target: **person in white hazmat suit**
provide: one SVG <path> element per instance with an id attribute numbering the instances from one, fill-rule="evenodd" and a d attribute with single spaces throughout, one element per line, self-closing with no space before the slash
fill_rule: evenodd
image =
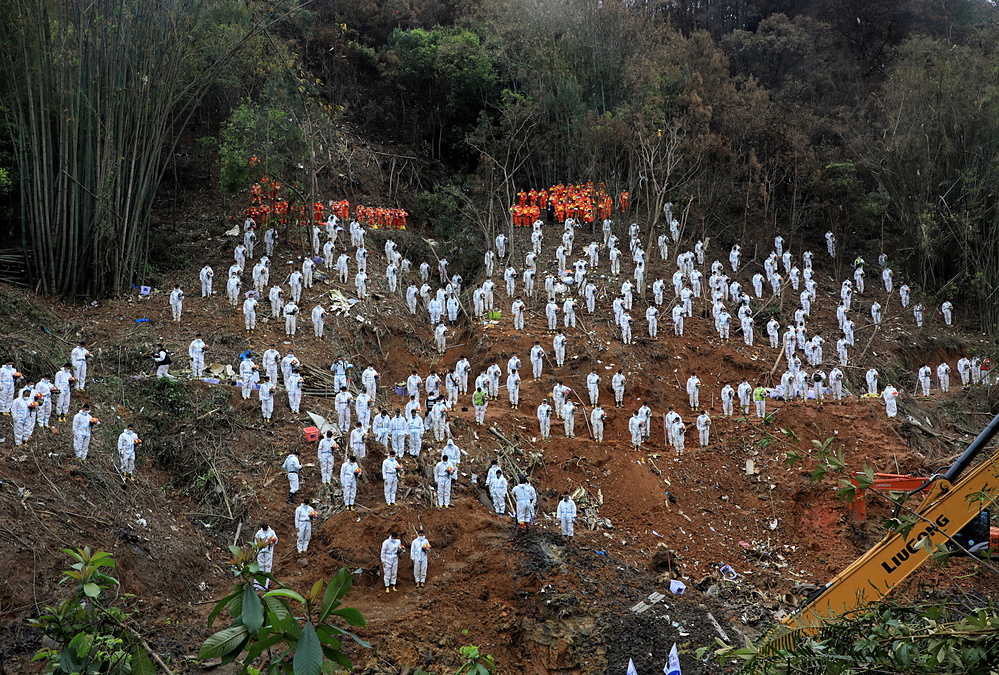
<path id="1" fill-rule="evenodd" d="M 414 576 L 417 587 L 424 587 L 426 582 L 429 553 L 432 547 L 425 535 L 425 530 L 421 527 L 418 531 L 418 535 L 411 544 L 410 549 L 410 558 L 414 564 Z"/>
<path id="2" fill-rule="evenodd" d="M 320 468 L 322 485 L 328 485 L 332 483 L 335 467 L 335 455 L 339 447 L 333 437 L 333 432 L 329 429 L 320 440 L 318 448 L 318 463 Z"/>
<path id="3" fill-rule="evenodd" d="M 286 472 L 289 484 L 289 493 L 287 499 L 288 504 L 294 503 L 295 498 L 300 486 L 299 473 L 302 467 L 299 456 L 300 452 L 296 450 L 288 455 L 282 465 L 282 469 Z"/>
<path id="4" fill-rule="evenodd" d="M 577 508 L 575 503 L 571 498 L 569 493 L 563 493 L 562 498 L 558 505 L 556 513 L 557 518 L 560 524 L 561 534 L 572 539 L 574 535 L 574 523 L 577 513 Z"/>
<path id="5" fill-rule="evenodd" d="M 382 462 L 382 475 L 384 483 L 384 497 L 387 505 L 392 506 L 396 504 L 396 494 L 398 486 L 398 473 L 402 470 L 402 466 L 396 456 L 396 451 L 390 451 L 388 457 Z"/>
<path id="6" fill-rule="evenodd" d="M 498 466 L 494 466 L 490 471 L 490 475 L 487 481 L 490 497 L 494 510 L 498 514 L 503 516 L 506 512 L 506 498 L 508 490 L 508 482 L 502 471 Z"/>
<path id="7" fill-rule="evenodd" d="M 277 536 L 273 529 L 266 523 L 261 523 L 260 527 L 254 536 L 254 544 L 258 550 L 257 555 L 257 560 L 258 566 L 261 572 L 269 574 L 271 573 L 273 566 L 274 549 L 278 540 Z M 269 579 L 264 587 L 269 586 Z"/>
<path id="8" fill-rule="evenodd" d="M 520 478 L 519 484 L 513 488 L 512 492 L 516 505 L 516 514 L 519 530 L 527 530 L 533 522 L 537 498 L 536 490 L 530 484 L 526 476 Z"/>
<path id="9" fill-rule="evenodd" d="M 74 437 L 74 449 L 76 458 L 85 462 L 87 459 L 90 443 L 92 436 L 92 430 L 99 422 L 96 417 L 92 417 L 89 404 L 84 404 L 82 408 L 73 418 L 72 426 Z"/>
<path id="10" fill-rule="evenodd" d="M 312 522 L 317 516 L 317 512 L 312 508 L 310 499 L 306 498 L 302 502 L 296 509 L 294 517 L 297 534 L 297 552 L 302 553 L 306 553 L 311 539 L 312 529 Z"/>
<path id="11" fill-rule="evenodd" d="M 347 462 L 341 464 L 340 475 L 340 479 L 343 490 L 343 495 L 345 510 L 354 511 L 357 489 L 357 481 L 362 471 L 358 465 L 356 456 L 350 455 Z"/>
<path id="12" fill-rule="evenodd" d="M 398 533 L 393 531 L 387 539 L 382 543 L 380 557 L 386 594 L 397 590 L 397 579 L 398 573 L 399 555 L 406 550 L 400 541 Z"/>
<path id="13" fill-rule="evenodd" d="M 141 440 L 136 433 L 132 424 L 129 424 L 125 430 L 119 435 L 117 446 L 120 460 L 120 471 L 123 480 L 130 480 L 135 481 L 134 473 L 135 469 L 135 449 L 137 445 L 141 444 Z"/>
<path id="14" fill-rule="evenodd" d="M 443 454 L 441 460 L 434 466 L 434 476 L 437 488 L 437 502 L 438 508 L 452 508 L 450 503 L 453 478 L 457 470 L 447 454 Z"/>
<path id="15" fill-rule="evenodd" d="M 897 389 L 889 383 L 885 388 L 882 394 L 882 397 L 885 403 L 886 411 L 888 418 L 894 418 L 897 414 L 897 400 L 899 393 Z"/>

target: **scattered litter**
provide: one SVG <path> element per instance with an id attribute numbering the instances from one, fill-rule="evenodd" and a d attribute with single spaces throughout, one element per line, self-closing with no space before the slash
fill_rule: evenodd
<path id="1" fill-rule="evenodd" d="M 630 608 L 632 612 L 640 614 L 643 613 L 662 600 L 666 597 L 663 593 L 653 592 L 643 601 L 638 602 L 638 603 Z"/>
<path id="2" fill-rule="evenodd" d="M 715 617 L 710 613 L 707 613 L 707 617 L 721 637 L 725 642 L 732 642 L 728 635 L 721 626 Z"/>
<path id="3" fill-rule="evenodd" d="M 726 580 L 733 581 L 737 579 L 739 575 L 735 571 L 731 566 L 726 564 L 721 567 L 720 571 Z"/>
<path id="4" fill-rule="evenodd" d="M 328 431 L 333 431 L 335 436 L 340 436 L 340 431 L 338 426 L 329 422 L 323 417 L 308 410 L 307 413 L 314 423 L 316 429 L 318 429 L 320 435 L 324 435 Z"/>

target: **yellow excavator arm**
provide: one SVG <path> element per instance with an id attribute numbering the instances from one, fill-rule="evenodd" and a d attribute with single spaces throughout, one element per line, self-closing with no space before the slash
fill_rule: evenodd
<path id="1" fill-rule="evenodd" d="M 958 480 L 960 475 L 999 430 L 998 414 L 947 471 L 934 479 L 929 493 L 915 511 L 918 521 L 907 534 L 892 533 L 841 572 L 804 606 L 783 621 L 795 633 L 811 634 L 817 632 L 822 623 L 849 614 L 884 597 L 910 575 L 933 553 L 936 546 L 945 544 L 985 508 L 999 497 L 999 465 L 995 457 L 988 456 Z"/>

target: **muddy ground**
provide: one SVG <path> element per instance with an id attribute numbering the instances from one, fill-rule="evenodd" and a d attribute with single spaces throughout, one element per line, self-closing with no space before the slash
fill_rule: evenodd
<path id="1" fill-rule="evenodd" d="M 816 464 L 813 442 L 834 438 L 831 447 L 844 453 L 848 469 L 920 474 L 943 464 L 987 421 L 996 393 L 980 388 L 923 399 L 912 397 L 918 363 L 950 361 L 984 344 L 982 336 L 932 320 L 921 331 L 872 278 L 855 314 L 862 317 L 875 297 L 890 309 L 877 330 L 858 319 L 858 344 L 847 369 L 850 390 L 862 391 L 863 372 L 871 364 L 890 374 L 903 394 L 900 418 L 888 421 L 880 401 L 852 397 L 840 404 L 770 402 L 771 421 L 722 416 L 718 395 L 724 381 L 776 384 L 783 367 L 758 326 L 755 347 L 718 339 L 709 320 L 695 316 L 680 339 L 663 319 L 658 340 L 645 337 L 644 302 L 636 300 L 635 345 L 622 346 L 609 320 L 611 296 L 570 330 L 567 365 L 531 380 L 527 353 L 536 339 L 550 350 L 541 294 L 530 300 L 526 331 L 513 331 L 501 279 L 496 286 L 502 317 L 496 324 L 459 320 L 443 358 L 434 353 L 426 315 L 410 317 L 401 296 L 384 288 L 383 232 L 369 234 L 371 296 L 342 317 L 328 317 L 326 340 L 313 340 L 307 312 L 333 288 L 353 298 L 353 287 L 323 281 L 305 294 L 298 336 L 286 342 L 280 322 L 267 321 L 247 337 L 242 318 L 222 297 L 197 298 L 199 267 L 210 262 L 221 279 L 231 260 L 230 221 L 207 216 L 185 222 L 172 233 L 177 269 L 159 273 L 149 298 L 134 292 L 112 300 L 68 305 L 4 287 L 0 333 L 28 376 L 52 371 L 80 338 L 91 344 L 93 384 L 72 402 L 90 401 L 102 422 L 86 465 L 74 460 L 69 422 L 38 432 L 27 447 L 14 448 L 7 422 L 0 475 L 3 672 L 30 672 L 39 637 L 24 622 L 63 592 L 56 582 L 67 561 L 59 549 L 86 545 L 114 552 L 126 600 L 154 648 L 180 672 L 201 672 L 189 659 L 210 631 L 204 621 L 214 599 L 228 591 L 227 545 L 246 542 L 262 520 L 272 523 L 280 538 L 274 570 L 283 583 L 301 590 L 345 565 L 358 573 L 347 603 L 361 609 L 369 625 L 359 633 L 377 649 L 351 652 L 360 673 L 394 673 L 421 666 L 434 673 L 457 668 L 459 646 L 476 643 L 497 658 L 501 672 L 537 674 L 623 672 L 630 657 L 642 672 L 659 672 L 673 642 L 679 645 L 685 674 L 719 671 L 694 659 L 693 651 L 722 637 L 735 642 L 755 636 L 802 601 L 797 586 L 825 582 L 879 539 L 884 505 L 873 504 L 869 523 L 855 526 L 835 493 L 837 474 L 815 485 L 807 477 Z M 393 389 L 412 369 L 449 368 L 464 353 L 472 362 L 473 374 L 516 353 L 526 362 L 519 410 L 492 401 L 484 428 L 475 425 L 468 396 L 462 398 L 451 427 L 464 456 L 452 510 L 432 509 L 431 468 L 438 446 L 429 442 L 420 461 L 407 458 L 396 507 L 384 505 L 378 469 L 385 450 L 371 443 L 355 512 L 341 511 L 338 493 L 321 491 L 314 446 L 301 438 L 307 410 L 332 418 L 332 399 L 310 394 L 296 416 L 279 395 L 274 424 L 262 424 L 256 400 L 242 401 L 235 386 L 194 382 L 171 388 L 156 384 L 148 356 L 157 341 L 179 354 L 172 371 L 183 382 L 186 346 L 199 332 L 210 346 L 209 360 L 233 365 L 242 350 L 293 349 L 304 365 L 325 371 L 340 352 L 361 368 L 370 362 L 381 372 L 380 403 L 393 410 L 405 401 Z M 586 422 L 577 414 L 577 437 L 540 439 L 533 410 L 559 378 L 585 398 L 585 376 L 593 368 L 604 377 L 601 400 L 609 414 L 604 443 L 590 440 Z M 540 495 L 536 528 L 521 534 L 510 517 L 496 516 L 478 500 L 490 459 L 501 455 L 531 477 Z M 399 592 L 385 595 L 379 576 L 378 549 L 389 530 L 399 529 L 407 542 L 422 525 L 434 545 L 427 587 L 414 588 L 411 566 L 401 565 Z M 280 463 L 292 448 L 303 451 L 303 493 L 320 499 L 321 515 L 307 557 L 295 554 L 292 512 Z M 913 596 L 925 588 L 993 589 L 974 561 L 954 560 L 947 568 L 925 568 L 900 591 Z M 597 528 L 579 522 L 574 542 L 561 537 L 553 516 L 559 492 L 581 489 Z M 820 292 L 809 325 L 832 338 L 838 285 L 824 256 L 816 255 Z M 128 421 L 143 435 L 137 483 L 123 485 L 115 473 L 115 438 Z M 711 444 L 700 450 L 682 384 L 693 370 L 703 381 L 701 404 L 714 416 Z M 630 447 L 627 417 L 645 401 L 658 420 L 650 440 L 640 451 Z M 664 445 L 661 415 L 673 405 L 689 425 L 683 457 Z M 177 281 L 188 293 L 183 322 L 172 322 L 165 292 Z M 615 409 L 608 381 L 618 367 L 629 377 L 625 409 Z M 302 255 L 299 242 L 285 242 L 275 257 L 273 279 Z M 393 233 L 403 250 L 430 250 L 415 233 Z M 512 263 L 521 270 L 527 232 L 515 233 Z M 650 251 L 650 281 L 673 270 Z M 737 275 L 746 285 L 760 265 L 750 260 Z M 727 258 L 727 245 L 709 247 L 707 261 Z M 817 234 L 792 245 L 822 251 Z M 729 564 L 739 575 L 735 581 L 721 579 L 720 566 Z M 308 376 L 310 392 L 325 392 L 323 378 Z M 687 585 L 682 597 L 668 593 L 673 578 Z M 554 266 L 549 245 L 538 275 Z M 834 338 L 825 343 L 826 363 L 835 358 Z M 805 457 L 793 466 L 785 461 L 790 450 Z"/>

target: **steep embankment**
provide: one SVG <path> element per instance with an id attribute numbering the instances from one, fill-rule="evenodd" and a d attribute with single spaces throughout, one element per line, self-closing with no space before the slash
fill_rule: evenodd
<path id="1" fill-rule="evenodd" d="M 699 303 L 681 339 L 663 319 L 658 340 L 644 338 L 645 320 L 635 320 L 635 345 L 622 345 L 609 318 L 615 280 L 601 262 L 607 293 L 569 335 L 568 362 L 523 383 L 519 410 L 509 410 L 504 397 L 490 404 L 486 428 L 475 426 L 468 397 L 463 397 L 451 423 L 456 442 L 466 452 L 452 510 L 435 510 L 429 470 L 440 445 L 428 441 L 421 460 L 406 459 L 397 507 L 384 506 L 379 471 L 384 449 L 372 442 L 355 512 L 341 512 L 338 494 L 321 491 L 313 446 L 301 440 L 308 416 L 291 414 L 281 394 L 272 426 L 260 423 L 256 398 L 243 402 L 232 385 L 155 383 L 148 352 L 159 341 L 178 354 L 173 370 L 183 381 L 186 346 L 199 332 L 210 346 L 209 361 L 235 365 L 239 351 L 292 350 L 306 367 L 326 371 L 337 354 L 381 371 L 380 403 L 392 410 L 403 402 L 393 389 L 412 370 L 448 369 L 463 353 L 472 361 L 472 375 L 517 353 L 526 364 L 535 339 L 551 351 L 543 314 L 543 293 L 528 301 L 527 330 L 512 331 L 508 298 L 498 283 L 499 322 L 460 321 L 452 330 L 446 355 L 435 354 L 424 309 L 410 317 L 400 294 L 386 292 L 381 233 L 369 233 L 371 297 L 327 321 L 328 338 L 313 340 L 307 313 L 334 288 L 352 298 L 354 287 L 322 281 L 304 294 L 298 336 L 285 341 L 282 322 L 261 319 L 259 330 L 247 337 L 241 315 L 221 297 L 197 298 L 197 269 L 209 262 L 223 278 L 235 241 L 207 220 L 200 234 L 187 229 L 173 234 L 192 264 L 160 279 L 162 289 L 180 282 L 189 294 L 182 323 L 172 323 L 164 292 L 143 299 L 136 293 L 92 306 L 64 306 L 4 288 L 13 303 L 0 327 L 28 376 L 51 371 L 79 338 L 94 350 L 93 383 L 73 401 L 89 400 L 103 422 L 86 465 L 73 460 L 69 424 L 59 423 L 55 434 L 40 429 L 25 449 L 4 445 L 2 499 L 8 555 L 2 560 L 6 660 L 24 665 L 38 642 L 22 622 L 56 594 L 62 547 L 88 545 L 113 551 L 119 562 L 119 575 L 155 648 L 182 661 L 209 632 L 201 620 L 227 585 L 226 545 L 247 540 L 261 521 L 271 522 L 280 538 L 274 571 L 283 582 L 300 589 L 346 565 L 360 573 L 348 603 L 363 610 L 377 654 L 354 652 L 355 661 L 372 674 L 420 665 L 439 670 L 454 663 L 457 646 L 474 642 L 497 656 L 504 672 L 560 673 L 617 671 L 633 657 L 641 669 L 659 668 L 673 640 L 683 645 L 684 673 L 712 672 L 692 659 L 691 651 L 724 632 L 736 642 L 797 604 L 796 585 L 824 581 L 861 553 L 877 534 L 875 523 L 856 531 L 835 496 L 833 478 L 816 487 L 806 477 L 816 464 L 812 442 L 834 438 L 849 468 L 918 473 L 938 464 L 984 416 L 986 392 L 974 390 L 926 400 L 903 397 L 903 412 L 931 420 L 943 437 L 913 445 L 914 426 L 886 419 L 881 401 L 850 397 L 840 405 L 770 401 L 771 419 L 721 418 L 721 383 L 745 378 L 775 385 L 783 366 L 758 330 L 755 347 L 718 338 Z M 864 369 L 873 364 L 910 390 L 912 365 L 945 357 L 953 364 L 973 339 L 932 325 L 917 332 L 895 298 L 873 283 L 855 302 L 867 308 L 873 296 L 889 308 L 881 328 L 861 326 L 847 381 L 852 392 L 861 391 Z M 582 415 L 577 413 L 575 438 L 540 439 L 533 410 L 560 378 L 585 399 L 585 376 L 593 368 L 604 377 L 600 398 L 609 413 L 604 444 L 591 441 Z M 490 459 L 500 455 L 531 477 L 540 495 L 538 528 L 525 536 L 477 500 Z M 403 563 L 399 594 L 383 594 L 378 573 L 378 545 L 393 528 L 410 537 L 421 525 L 435 545 L 426 589 L 413 589 L 411 568 Z M 294 533 L 280 461 L 293 448 L 304 453 L 303 493 L 321 499 L 321 516 L 307 557 L 294 554 Z M 823 259 L 817 263 L 820 291 L 808 326 L 826 336 L 826 363 L 835 357 L 837 281 Z M 140 449 L 138 483 L 125 485 L 116 477 L 114 440 L 128 421 L 146 441 Z M 561 491 L 575 492 L 596 530 L 579 523 L 575 543 L 564 542 L 550 516 Z M 701 402 L 714 419 L 710 447 L 699 450 L 682 382 L 695 371 L 703 382 Z M 640 451 L 632 448 L 626 424 L 632 411 L 646 402 L 656 415 L 652 438 Z M 686 452 L 680 457 L 663 443 L 662 415 L 672 405 L 688 424 Z M 653 592 L 667 592 L 670 578 L 682 578 L 690 590 L 639 613 L 631 609 Z M 959 560 L 944 571 L 925 570 L 913 585 L 940 584 L 975 567 Z M 629 376 L 625 409 L 614 409 L 608 379 L 619 367 Z M 274 280 L 301 257 L 295 241 L 274 256 Z M 308 395 L 302 408 L 331 418 L 332 399 Z M 414 233 L 392 233 L 405 252 L 430 251 Z M 672 266 L 651 255 L 649 280 L 672 274 Z M 520 271 L 528 233 L 515 233 L 513 263 Z M 794 310 L 788 298 L 765 303 L 782 317 Z M 722 581 L 717 568 L 727 563 L 740 575 L 737 582 Z M 749 260 L 737 275 L 746 286 L 759 265 Z M 307 389 L 319 394 L 327 384 L 312 370 Z M 553 250 L 544 251 L 538 277 L 554 267 Z M 793 467 L 786 462 L 788 450 L 805 456 Z M 705 262 L 724 256 L 713 243 Z M 636 300 L 636 319 L 647 305 Z"/>

